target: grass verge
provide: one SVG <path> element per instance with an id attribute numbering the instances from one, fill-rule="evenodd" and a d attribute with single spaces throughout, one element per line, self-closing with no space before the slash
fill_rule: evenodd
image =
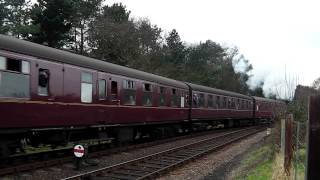
<path id="1" fill-rule="evenodd" d="M 274 150 L 271 144 L 266 144 L 262 146 L 251 152 L 244 157 L 240 163 L 240 166 L 239 166 L 241 170 L 237 173 L 238 175 L 233 179 L 241 180 L 239 179 L 258 180 L 267 180 L 272 178 L 274 153 Z"/>

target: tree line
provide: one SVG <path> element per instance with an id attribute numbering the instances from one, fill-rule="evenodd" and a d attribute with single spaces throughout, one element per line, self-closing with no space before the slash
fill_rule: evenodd
<path id="1" fill-rule="evenodd" d="M 103 5 L 103 0 L 38 0 L 33 5 L 30 1 L 24 0 L 0 0 L 0 33 L 12 36 L 59 49 L 64 49 L 76 53 L 132 68 L 175 79 L 250 95 L 263 96 L 263 82 L 254 89 L 250 89 L 247 83 L 251 76 L 252 66 L 244 56 L 240 54 L 237 48 L 233 47 L 225 47 L 211 40 L 192 45 L 188 45 L 181 40 L 179 33 L 174 29 L 165 35 L 162 29 L 145 18 L 135 19 L 130 17 L 131 12 L 123 4 L 119 3 L 111 5 Z M 240 63 L 243 65 L 241 70 L 236 70 L 235 66 Z"/>

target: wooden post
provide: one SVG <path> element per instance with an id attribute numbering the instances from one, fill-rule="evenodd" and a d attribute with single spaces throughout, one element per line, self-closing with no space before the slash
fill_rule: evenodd
<path id="1" fill-rule="evenodd" d="M 292 135 L 293 119 L 293 115 L 291 114 L 289 114 L 286 119 L 285 132 L 285 147 L 284 151 L 285 151 L 284 164 L 285 172 L 288 174 L 286 175 L 290 175 L 291 162 L 292 158 Z"/>
<path id="2" fill-rule="evenodd" d="M 309 99 L 309 113 L 308 132 L 308 136 L 307 159 L 306 180 L 310 180 L 319 179 L 320 175 L 320 168 L 319 170 L 320 164 L 320 96 L 311 96 Z"/>
<path id="3" fill-rule="evenodd" d="M 286 120 L 285 119 L 281 119 L 281 147 L 280 151 L 282 163 L 284 165 L 285 149 L 285 124 Z"/>

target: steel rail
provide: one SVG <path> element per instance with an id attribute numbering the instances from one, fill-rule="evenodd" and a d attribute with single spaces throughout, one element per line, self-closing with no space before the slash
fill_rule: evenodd
<path id="1" fill-rule="evenodd" d="M 150 179 L 155 177 L 162 173 L 171 169 L 175 167 L 207 153 L 221 148 L 227 145 L 251 135 L 261 131 L 264 127 L 252 127 L 234 131 L 227 133 L 202 140 L 195 143 L 190 143 L 186 145 L 181 146 L 142 157 L 136 159 L 105 167 L 91 171 L 73 176 L 65 178 L 64 180 L 105 178 L 108 179 Z"/>
<path id="2" fill-rule="evenodd" d="M 24 162 L 24 164 L 17 164 L 7 167 L 0 167 L 0 177 L 5 175 L 14 174 L 18 174 L 21 172 L 30 171 L 34 170 L 53 166 L 74 161 L 75 158 L 72 155 L 72 148 L 63 149 L 41 152 L 37 153 L 33 153 L 22 155 L 10 157 L 10 161 L 14 161 L 14 158 L 18 158 L 18 160 L 24 160 L 33 158 L 38 157 L 38 159 L 33 162 Z M 122 152 L 134 149 L 152 146 L 157 145 L 164 143 L 183 139 L 192 138 L 209 134 L 218 134 L 227 130 L 222 129 L 220 130 L 208 131 L 196 133 L 188 135 L 180 136 L 158 140 L 156 141 L 148 142 L 121 147 L 117 147 L 109 149 L 100 150 L 89 154 L 87 158 L 93 158 L 114 153 Z M 60 153 L 66 153 L 65 157 L 54 158 L 46 160 L 43 160 L 43 157 L 46 156 L 50 157 L 50 153 L 54 156 Z"/>

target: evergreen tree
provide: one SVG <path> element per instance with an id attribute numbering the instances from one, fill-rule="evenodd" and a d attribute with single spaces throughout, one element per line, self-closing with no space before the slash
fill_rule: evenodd
<path id="1" fill-rule="evenodd" d="M 7 9 L 5 3 L 5 1 L 4 0 L 0 0 L 0 32 L 1 34 L 5 34 L 8 30 L 6 26 L 5 25 L 5 18 L 7 15 Z"/>
<path id="2" fill-rule="evenodd" d="M 100 59 L 107 60 L 107 61 L 126 66 L 129 66 L 129 62 L 138 58 L 139 56 L 139 43 L 137 39 L 135 24 L 129 18 L 130 12 L 126 10 L 126 7 L 121 4 L 115 4 L 111 6 L 107 6 L 103 7 L 103 13 L 97 17 L 95 21 L 90 24 L 89 33 L 89 44 L 92 49 L 92 55 Z"/>
<path id="3" fill-rule="evenodd" d="M 88 26 L 98 14 L 100 10 L 101 4 L 103 0 L 74 0 L 74 13 L 72 16 L 72 29 L 71 34 L 73 41 L 73 45 L 72 43 L 71 47 L 75 52 L 80 54 L 84 54 L 85 48 L 85 43 L 88 36 Z"/>
<path id="4" fill-rule="evenodd" d="M 59 48 L 63 46 L 68 44 L 71 40 L 69 32 L 71 28 L 71 18 L 74 13 L 73 2 L 72 0 L 38 0 L 38 4 L 35 4 L 32 9 L 31 19 L 33 25 L 39 28 L 37 32 L 32 32 L 30 39 L 34 42 L 42 44 L 46 44 L 51 47 Z"/>
<path id="5" fill-rule="evenodd" d="M 181 80 L 184 80 L 185 76 L 184 77 L 186 58 L 186 48 L 183 44 L 178 33 L 175 29 L 173 29 L 166 38 L 165 41 L 166 43 L 163 48 L 164 57 L 163 62 L 164 60 L 163 72 L 167 77 L 174 78 Z"/>
<path id="6" fill-rule="evenodd" d="M 3 34 L 4 33 L 9 34 L 17 37 L 18 38 L 25 38 L 27 35 L 29 31 L 29 19 L 30 3 L 29 1 L 21 0 L 8 0 L 4 1 L 0 1 L 0 22 L 2 26 L 2 28 L 0 28 Z"/>
<path id="7" fill-rule="evenodd" d="M 129 65 L 132 67 L 145 71 L 154 73 L 158 73 L 160 62 L 161 64 L 162 52 L 162 39 L 161 34 L 162 30 L 155 25 L 152 25 L 148 19 L 141 19 L 136 22 L 135 23 L 136 31 L 136 35 L 138 42 L 138 47 L 139 57 L 136 59 L 129 61 Z"/>

